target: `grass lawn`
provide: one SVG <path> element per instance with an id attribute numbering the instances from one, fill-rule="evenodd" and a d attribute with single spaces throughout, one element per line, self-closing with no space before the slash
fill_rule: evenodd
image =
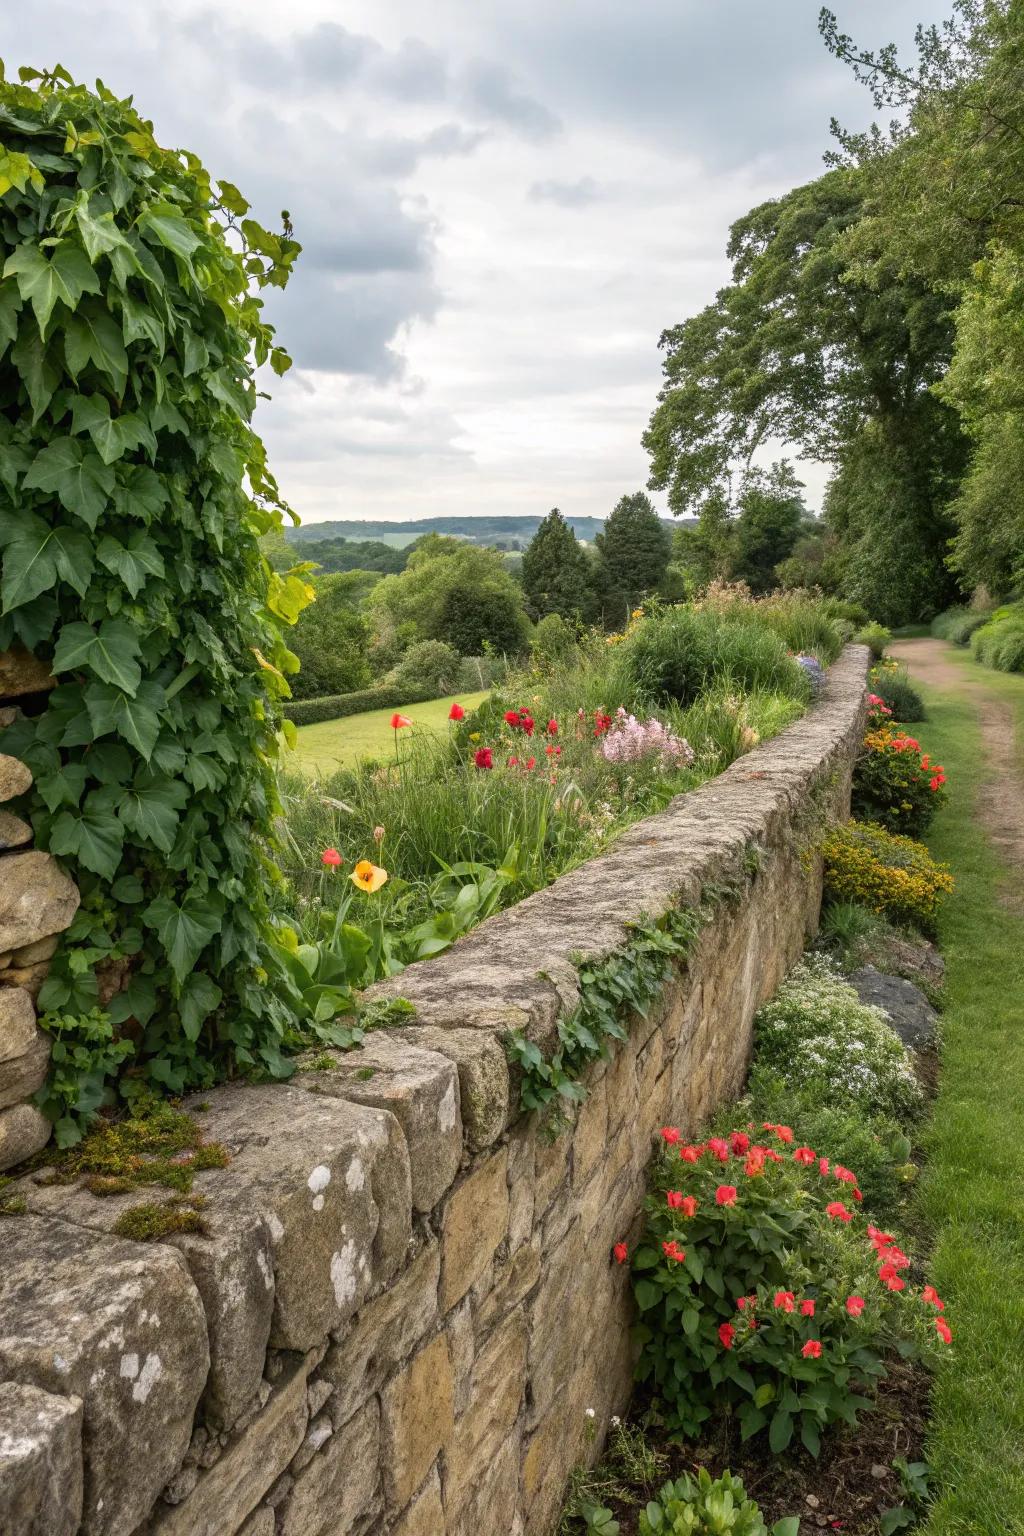
<path id="1" fill-rule="evenodd" d="M 949 804 L 936 820 L 929 843 L 936 856 L 951 863 L 958 884 L 940 926 L 947 967 L 940 1090 L 926 1142 L 928 1161 L 920 1192 L 920 1212 L 936 1240 L 930 1275 L 945 1300 L 954 1335 L 953 1356 L 936 1378 L 927 1455 L 934 1472 L 937 1498 L 923 1529 L 930 1536 L 1009 1536 L 1024 1533 L 1024 920 L 999 903 L 995 893 L 1004 870 L 990 840 L 971 816 L 984 775 L 984 760 L 975 713 L 964 694 L 927 689 L 928 720 L 915 729 L 932 757 L 945 763 L 952 793 Z M 1024 680 L 982 670 L 961 653 L 965 685 L 1005 700 L 1014 709 L 1018 743 L 1024 740 Z"/>
<path id="2" fill-rule="evenodd" d="M 390 756 L 394 751 L 394 734 L 390 724 L 395 708 L 389 708 L 365 712 L 340 719 L 299 727 L 294 755 L 286 755 L 282 764 L 287 768 L 295 767 L 304 772 L 326 775 L 341 767 L 351 766 L 360 759 Z M 417 732 L 430 733 L 448 729 L 448 711 L 455 699 L 468 711 L 487 698 L 487 691 L 457 695 L 405 707 L 398 711 L 411 719 Z M 407 737 L 410 733 L 403 731 L 399 737 Z"/>

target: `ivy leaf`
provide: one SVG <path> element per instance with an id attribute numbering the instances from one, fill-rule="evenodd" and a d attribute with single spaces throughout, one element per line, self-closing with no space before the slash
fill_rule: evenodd
<path id="1" fill-rule="evenodd" d="M 163 322 L 150 307 L 135 300 L 129 293 L 125 292 L 121 297 L 122 331 L 126 346 L 140 340 L 151 341 L 162 359 L 165 349 L 165 330 Z"/>
<path id="2" fill-rule="evenodd" d="M 35 779 L 35 788 L 41 796 L 52 814 L 62 805 L 78 806 L 89 774 L 82 763 L 67 763 L 55 772 L 41 776 L 37 775 Z"/>
<path id="3" fill-rule="evenodd" d="M 8 344 L 16 340 L 18 333 L 17 315 L 23 303 L 17 284 L 13 279 L 0 283 L 0 358 L 6 350 Z"/>
<path id="4" fill-rule="evenodd" d="M 74 856 L 87 869 L 107 879 L 113 876 L 120 861 L 124 838 L 124 829 L 116 816 L 109 812 L 85 810 L 80 816 L 64 810 L 56 819 L 50 830 L 49 843 L 50 851 L 59 856 Z"/>
<path id="5" fill-rule="evenodd" d="M 151 777 L 148 781 L 140 780 L 127 792 L 121 805 L 119 814 L 126 825 L 165 853 L 169 853 L 173 847 L 180 813 L 189 798 L 186 785 L 179 780 L 163 777 Z"/>
<path id="6" fill-rule="evenodd" d="M 148 926 L 155 929 L 168 957 L 172 972 L 179 983 L 189 974 L 203 949 L 218 932 L 221 925 L 221 915 L 208 898 L 193 899 L 189 897 L 179 906 L 168 896 L 161 896 L 151 903 L 142 914 L 143 920 Z"/>
<path id="7" fill-rule="evenodd" d="M 117 392 L 122 394 L 127 380 L 128 360 L 121 331 L 107 309 L 97 304 L 86 304 L 80 311 L 69 317 L 63 335 L 65 358 L 69 372 L 76 379 L 90 362 L 111 379 Z"/>
<path id="8" fill-rule="evenodd" d="M 105 465 L 110 465 L 129 451 L 144 445 L 153 457 L 156 452 L 156 440 L 148 424 L 134 412 L 111 417 L 109 403 L 103 395 L 76 396 L 72 408 L 72 429 L 74 433 L 88 432 Z"/>
<path id="9" fill-rule="evenodd" d="M 8 258 L 3 271 L 4 277 L 16 276 L 22 300 L 31 302 L 40 331 L 43 336 L 55 305 L 58 301 L 74 312 L 84 293 L 99 294 L 101 289 L 99 280 L 82 249 L 71 242 L 63 242 L 55 248 L 52 259 L 48 260 L 37 245 L 19 245 Z"/>
<path id="10" fill-rule="evenodd" d="M 165 202 L 156 204 L 139 218 L 138 227 L 144 238 L 152 243 L 156 241 L 185 263 L 188 270 L 192 271 L 191 256 L 202 242 L 174 204 Z"/>
<path id="11" fill-rule="evenodd" d="M 197 1039 L 204 1021 L 220 1002 L 223 996 L 222 989 L 204 972 L 192 972 L 185 980 L 179 1003 L 183 1029 L 188 1039 L 193 1042 Z"/>
<path id="12" fill-rule="evenodd" d="M 100 255 L 108 254 L 119 248 L 130 248 L 124 236 L 114 223 L 112 211 L 95 216 L 89 210 L 87 194 L 83 192 L 79 196 L 75 209 L 75 216 L 80 235 L 90 262 L 94 264 Z"/>
<path id="13" fill-rule="evenodd" d="M 11 351 L 11 360 L 17 369 L 28 394 L 33 410 L 32 424 L 36 423 L 47 407 L 62 377 L 62 370 L 53 357 L 53 350 L 44 340 L 36 326 L 29 322 L 22 326 L 18 339 Z"/>
<path id="14" fill-rule="evenodd" d="M 129 698 L 114 686 L 102 683 L 92 683 L 85 689 L 84 700 L 94 732 L 99 736 L 114 731 L 131 744 L 148 762 L 160 731 L 159 709 L 164 705 L 164 693 L 159 685 L 151 681 L 144 681 L 139 686 L 134 698 Z"/>
<path id="15" fill-rule="evenodd" d="M 55 648 L 52 666 L 55 674 L 87 667 L 104 682 L 113 684 L 134 698 L 141 681 L 142 673 L 138 660 L 139 642 L 135 628 L 124 620 L 112 619 L 103 622 L 97 634 L 88 623 L 77 622 L 63 626 Z"/>
<path id="16" fill-rule="evenodd" d="M 39 518 L 31 517 L 6 547 L 0 596 L 5 611 L 11 611 L 29 602 L 55 585 L 59 578 L 66 581 L 83 597 L 94 567 L 92 550 L 88 537 L 74 528 L 51 528 Z"/>
<path id="17" fill-rule="evenodd" d="M 158 517 L 169 498 L 167 490 L 159 476 L 147 465 L 125 466 L 121 472 L 123 480 L 115 489 L 115 505 L 119 513 L 146 521 Z"/>
<path id="18" fill-rule="evenodd" d="M 161 579 L 165 573 L 164 561 L 151 537 L 140 529 L 131 535 L 126 546 L 108 534 L 101 541 L 95 553 L 99 563 L 122 580 L 134 599 L 150 574 Z"/>
<path id="19" fill-rule="evenodd" d="M 108 503 L 114 487 L 115 478 L 113 472 L 95 453 L 84 451 L 80 442 L 70 436 L 54 440 L 37 455 L 25 478 L 24 487 L 56 494 L 65 508 L 80 517 L 92 530 Z"/>

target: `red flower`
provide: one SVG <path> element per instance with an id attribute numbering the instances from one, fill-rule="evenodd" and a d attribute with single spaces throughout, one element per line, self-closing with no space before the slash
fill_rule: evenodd
<path id="1" fill-rule="evenodd" d="M 830 1218 L 837 1219 L 845 1223 L 852 1220 L 853 1215 L 842 1202 L 835 1201 L 829 1203 L 826 1207 L 826 1213 Z"/>
<path id="2" fill-rule="evenodd" d="M 535 728 L 535 723 L 533 719 L 528 717 L 521 717 L 521 727 L 527 736 L 532 738 Z"/>
<path id="3" fill-rule="evenodd" d="M 847 1298 L 845 1305 L 850 1316 L 857 1319 L 863 1313 L 865 1306 L 865 1299 L 857 1295 L 852 1295 Z"/>
<path id="4" fill-rule="evenodd" d="M 899 1275 L 893 1264 L 885 1263 L 880 1267 L 878 1272 L 879 1278 L 887 1287 L 891 1291 L 899 1291 L 905 1288 L 905 1282 Z"/>
<path id="5" fill-rule="evenodd" d="M 943 1319 L 940 1318 L 935 1321 L 935 1328 L 938 1335 L 945 1344 L 950 1344 L 952 1341 L 952 1334 L 950 1328 Z"/>
<path id="6" fill-rule="evenodd" d="M 738 1310 L 743 1311 L 747 1308 L 750 1302 L 750 1298 L 746 1296 L 742 1296 L 736 1299 L 736 1306 Z"/>
<path id="7" fill-rule="evenodd" d="M 669 1145 L 674 1145 L 681 1140 L 681 1134 L 678 1128 L 670 1126 L 661 1127 L 660 1134 L 663 1140 Z"/>
<path id="8" fill-rule="evenodd" d="M 745 1174 L 749 1177 L 763 1176 L 765 1153 L 759 1148 L 754 1148 L 744 1164 Z"/>
<path id="9" fill-rule="evenodd" d="M 863 1196 L 859 1188 L 855 1188 L 852 1192 L 852 1196 L 855 1201 L 859 1203 L 863 1202 Z"/>
<path id="10" fill-rule="evenodd" d="M 553 718 L 548 721 L 546 729 L 549 735 L 558 735 L 558 724 L 556 719 Z"/>
<path id="11" fill-rule="evenodd" d="M 793 1291 L 780 1290 L 775 1293 L 773 1300 L 773 1307 L 777 1310 L 781 1310 L 788 1314 L 793 1312 L 795 1303 L 795 1297 Z"/>
<path id="12" fill-rule="evenodd" d="M 795 1149 L 793 1153 L 793 1159 L 800 1164 L 809 1165 L 816 1161 L 816 1155 L 812 1149 L 806 1146 Z"/>
<path id="13" fill-rule="evenodd" d="M 791 1143 L 794 1139 L 794 1135 L 792 1130 L 789 1126 L 767 1122 L 763 1122 L 762 1128 L 768 1130 L 773 1131 L 783 1143 Z"/>
<path id="14" fill-rule="evenodd" d="M 737 1190 L 735 1186 L 722 1184 L 717 1187 L 715 1196 L 716 1202 L 719 1206 L 731 1206 L 736 1203 L 737 1195 Z"/>
<path id="15" fill-rule="evenodd" d="M 698 1202 L 696 1198 L 692 1196 L 685 1196 L 681 1202 L 679 1208 L 684 1216 L 691 1219 L 695 1214 L 698 1207 Z"/>
<path id="16" fill-rule="evenodd" d="M 405 716 L 397 712 L 392 715 L 390 724 L 392 729 L 397 731 L 399 729 L 413 726 L 412 720 Z"/>
<path id="17" fill-rule="evenodd" d="M 686 1256 L 684 1251 L 679 1249 L 677 1242 L 673 1239 L 662 1243 L 663 1253 L 669 1258 L 679 1263 L 683 1262 Z"/>
<path id="18" fill-rule="evenodd" d="M 736 1330 L 732 1324 L 725 1322 L 719 1326 L 718 1331 L 719 1338 L 723 1347 L 728 1350 L 732 1348 L 735 1337 Z"/>
<path id="19" fill-rule="evenodd" d="M 519 724 L 519 712 L 510 710 L 505 712 L 503 717 L 506 723 L 513 727 L 518 728 Z"/>
<path id="20" fill-rule="evenodd" d="M 460 721 L 465 718 L 465 710 L 459 703 L 453 702 L 448 715 L 449 721 Z"/>
<path id="21" fill-rule="evenodd" d="M 799 1308 L 800 1314 L 807 1317 L 813 1317 L 815 1314 L 815 1302 L 811 1299 L 805 1299 L 800 1301 Z"/>
<path id="22" fill-rule="evenodd" d="M 669 1190 L 666 1196 L 667 1204 L 670 1209 L 680 1209 L 683 1203 L 684 1197 L 681 1191 L 677 1191 Z"/>
<path id="23" fill-rule="evenodd" d="M 733 1153 L 738 1156 L 745 1154 L 750 1146 L 750 1138 L 744 1132 L 734 1131 L 729 1138 L 731 1148 Z"/>
<path id="24" fill-rule="evenodd" d="M 833 1175 L 838 1181 L 854 1184 L 857 1182 L 856 1175 L 841 1165 L 837 1164 L 833 1168 Z"/>
<path id="25" fill-rule="evenodd" d="M 821 1343 L 817 1340 L 811 1339 L 806 1342 L 801 1351 L 802 1356 L 805 1358 L 815 1359 L 820 1358 L 822 1351 Z"/>
<path id="26" fill-rule="evenodd" d="M 937 1311 L 944 1312 L 944 1303 L 933 1286 L 927 1284 L 922 1291 L 922 1299 L 935 1307 Z"/>
<path id="27" fill-rule="evenodd" d="M 829 1161 L 826 1157 L 821 1157 L 818 1164 L 819 1168 L 819 1172 L 822 1177 L 827 1177 L 829 1172 Z"/>
<path id="28" fill-rule="evenodd" d="M 698 1162 L 705 1149 L 700 1146 L 688 1145 L 681 1148 L 679 1154 L 681 1160 L 694 1164 Z"/>
<path id="29" fill-rule="evenodd" d="M 527 760 L 524 766 L 527 771 L 532 771 L 536 765 L 536 758 L 532 756 L 527 759 Z"/>
<path id="30" fill-rule="evenodd" d="M 519 764 L 519 760 L 517 756 L 512 755 L 508 759 L 508 767 L 517 767 Z"/>
<path id="31" fill-rule="evenodd" d="M 727 1161 L 729 1156 L 729 1146 L 728 1142 L 721 1138 L 710 1138 L 707 1143 L 707 1149 L 713 1153 L 721 1162 Z"/>
<path id="32" fill-rule="evenodd" d="M 878 1251 L 892 1244 L 894 1240 L 892 1236 L 884 1233 L 872 1225 L 869 1224 L 867 1228 L 867 1235 L 872 1244 Z"/>
<path id="33" fill-rule="evenodd" d="M 628 1247 L 626 1243 L 620 1241 L 613 1246 L 613 1255 L 616 1262 L 620 1265 L 626 1262 L 628 1255 Z"/>
<path id="34" fill-rule="evenodd" d="M 479 769 L 491 770 L 493 765 L 492 749 L 484 747 L 477 750 L 474 755 L 474 760 L 475 766 Z"/>
<path id="35" fill-rule="evenodd" d="M 343 863 L 342 857 L 335 848 L 331 847 L 322 852 L 321 861 L 323 865 L 330 867 L 337 867 Z"/>

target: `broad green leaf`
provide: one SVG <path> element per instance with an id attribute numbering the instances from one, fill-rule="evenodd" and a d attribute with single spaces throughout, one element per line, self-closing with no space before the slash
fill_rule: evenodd
<path id="1" fill-rule="evenodd" d="M 83 764 L 71 762 L 66 764 L 54 773 L 35 776 L 35 787 L 52 814 L 63 805 L 78 806 L 88 777 L 88 772 Z"/>
<path id="2" fill-rule="evenodd" d="M 22 324 L 18 338 L 11 352 L 11 360 L 21 377 L 33 408 L 33 423 L 39 420 L 49 403 L 62 378 L 62 369 L 54 359 L 53 351 L 43 339 L 36 326 L 30 322 Z"/>
<path id="3" fill-rule="evenodd" d="M 82 444 L 73 437 L 57 438 L 40 451 L 24 479 L 24 487 L 55 494 L 67 510 L 80 517 L 93 529 L 107 505 L 114 487 L 114 473 L 95 453 L 83 450 Z"/>
<path id="4" fill-rule="evenodd" d="M 793 1431 L 793 1423 L 791 1414 L 780 1409 L 772 1417 L 769 1429 L 769 1444 L 773 1453 L 777 1454 L 784 1450 L 790 1443 Z"/>
<path id="5" fill-rule="evenodd" d="M 241 217 L 248 213 L 251 206 L 236 187 L 231 182 L 221 180 L 217 184 L 222 204 L 233 215 Z"/>
<path id="6" fill-rule="evenodd" d="M 84 698 L 93 729 L 98 736 L 114 731 L 136 748 L 148 762 L 160 731 L 159 710 L 164 704 L 163 690 L 154 682 L 144 681 L 139 686 L 134 698 L 129 698 L 114 686 L 104 683 L 92 683 L 85 689 Z"/>
<path id="7" fill-rule="evenodd" d="M 51 851 L 58 856 L 75 856 L 86 869 L 108 879 L 113 875 L 120 861 L 125 829 L 113 814 L 103 811 L 91 811 L 87 809 L 80 815 L 65 810 L 56 818 L 50 830 L 49 846 Z"/>
<path id="8" fill-rule="evenodd" d="M 182 336 L 183 350 L 183 376 L 187 377 L 208 365 L 209 353 L 206 342 L 191 329 L 185 329 Z"/>
<path id="9" fill-rule="evenodd" d="M 53 587 L 62 578 L 84 597 L 93 568 L 92 548 L 87 535 L 75 529 L 62 527 L 51 529 L 40 519 L 33 517 L 7 546 L 4 558 L 0 600 L 5 611 L 16 609 Z"/>
<path id="10" fill-rule="evenodd" d="M 164 562 L 154 542 L 148 534 L 140 530 L 130 535 L 126 545 L 108 535 L 101 540 L 96 552 L 96 557 L 101 565 L 121 578 L 133 598 L 137 596 L 149 575 L 163 577 L 165 571 Z"/>
<path id="11" fill-rule="evenodd" d="M 179 983 L 188 975 L 202 951 L 221 928 L 221 916 L 206 901 L 187 899 L 179 906 L 169 896 L 161 896 L 150 904 L 143 913 L 143 922 L 155 929 L 168 957 L 172 972 Z"/>
<path id="12" fill-rule="evenodd" d="M 101 291 L 100 282 L 81 248 L 70 242 L 61 242 L 49 260 L 35 243 L 18 246 L 6 261 L 3 277 L 16 276 L 22 299 L 31 303 L 41 332 L 44 337 L 54 306 L 58 301 L 74 312 L 84 293 L 97 294 Z"/>
<path id="13" fill-rule="evenodd" d="M 223 997 L 222 989 L 204 972 L 194 972 L 185 979 L 179 1004 L 184 1032 L 189 1040 L 194 1041 L 198 1038 L 203 1022 L 218 1005 Z"/>
<path id="14" fill-rule="evenodd" d="M 80 235 L 90 262 L 95 263 L 99 256 L 109 253 L 118 248 L 130 248 L 123 234 L 114 222 L 113 213 L 108 211 L 97 216 L 89 210 L 87 194 L 81 193 L 78 199 L 75 210 L 75 216 Z"/>
<path id="15" fill-rule="evenodd" d="M 771 1536 L 800 1536 L 800 1516 L 795 1516 L 784 1517 L 773 1524 Z"/>
<path id="16" fill-rule="evenodd" d="M 133 698 L 141 681 L 141 669 L 138 661 L 139 641 L 136 628 L 124 620 L 112 619 L 103 621 L 97 633 L 90 625 L 80 621 L 64 626 L 57 641 L 53 661 L 53 672 L 59 673 L 87 667 L 104 682 L 113 684 Z"/>
<path id="17" fill-rule="evenodd" d="M 165 777 L 138 781 L 124 794 L 119 813 L 127 826 L 165 853 L 169 853 L 173 847 L 178 825 L 179 813 L 188 801 L 188 789 L 181 781 Z"/>
<path id="18" fill-rule="evenodd" d="M 0 357 L 2 357 L 8 344 L 16 340 L 18 333 L 18 314 L 23 302 L 15 279 L 9 279 L 0 283 Z"/>
<path id="19" fill-rule="evenodd" d="M 127 377 L 128 361 L 121 330 L 107 309 L 98 304 L 87 304 L 69 318 L 63 332 L 65 359 L 72 377 L 77 378 L 84 368 L 90 363 L 111 379 L 118 394 L 123 391 Z"/>
<path id="20" fill-rule="evenodd" d="M 165 352 L 165 329 L 162 321 L 149 305 L 141 303 L 126 292 L 121 296 L 122 332 L 126 346 L 140 340 L 149 340 L 155 347 L 161 358 Z"/>
<path id="21" fill-rule="evenodd" d="M 191 256 L 202 242 L 173 203 L 159 203 L 141 215 L 138 221 L 138 227 L 144 238 L 158 242 L 186 264 L 191 271 Z"/>

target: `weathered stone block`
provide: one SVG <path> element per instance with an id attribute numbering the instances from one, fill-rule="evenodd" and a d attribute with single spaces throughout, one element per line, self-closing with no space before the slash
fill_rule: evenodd
<path id="1" fill-rule="evenodd" d="M 0 653 L 0 698 L 7 699 L 50 690 L 55 686 L 56 679 L 51 675 L 49 666 L 21 645 L 15 645 Z"/>
<path id="2" fill-rule="evenodd" d="M 385 1486 L 389 1509 L 402 1510 L 424 1479 L 441 1449 L 448 1443 L 453 1427 L 453 1377 L 446 1334 L 440 1333 L 414 1356 L 386 1386 L 381 1396 L 383 1465 Z"/>
<path id="3" fill-rule="evenodd" d="M 50 1057 L 50 1037 L 36 1029 L 29 1047 L 22 1055 L 0 1061 L 0 1109 L 22 1102 L 30 1098 L 44 1084 L 48 1072 Z"/>
<path id="4" fill-rule="evenodd" d="M 595 1168 L 604 1151 L 607 1135 L 608 1117 L 606 1073 L 589 1089 L 587 1097 L 580 1107 L 572 1138 L 572 1183 L 575 1190 L 581 1188 Z"/>
<path id="5" fill-rule="evenodd" d="M 439 1476 L 436 1467 L 431 1472 L 425 1486 L 400 1517 L 392 1529 L 391 1536 L 445 1536 L 445 1514 L 442 1502 Z"/>
<path id="6" fill-rule="evenodd" d="M 311 1361 L 306 1358 L 292 1361 L 277 1381 L 263 1411 L 233 1440 L 219 1460 L 203 1475 L 193 1493 L 177 1506 L 158 1510 L 150 1526 L 151 1536 L 224 1536 L 228 1532 L 235 1532 L 290 1463 L 302 1441 L 307 1421 L 306 1385 Z"/>
<path id="7" fill-rule="evenodd" d="M 335 1389 L 328 1406 L 336 1427 L 347 1421 L 364 1399 L 378 1391 L 386 1379 L 435 1325 L 438 1317 L 439 1246 L 432 1241 L 383 1293 L 365 1305 L 347 1329 L 330 1345 L 318 1373 Z"/>
<path id="8" fill-rule="evenodd" d="M 473 1291 L 475 1328 L 478 1337 L 482 1339 L 515 1307 L 527 1296 L 540 1278 L 542 1269 L 540 1236 L 527 1243 L 523 1244 L 503 1263 L 495 1262 L 488 1284 L 483 1282 Z"/>
<path id="9" fill-rule="evenodd" d="M 517 1516 L 520 1451 L 519 1435 L 515 1434 L 498 1447 L 493 1458 L 476 1469 L 470 1488 L 457 1489 L 450 1474 L 446 1477 L 445 1486 L 448 1536 L 481 1536 L 508 1532 L 510 1536 L 517 1530 Z M 465 1492 L 465 1498 L 457 1500 L 453 1511 L 452 1501 L 456 1494 Z"/>
<path id="10" fill-rule="evenodd" d="M 26 764 L 8 754 L 0 753 L 0 802 L 8 801 L 26 792 L 32 786 L 33 776 Z"/>
<path id="11" fill-rule="evenodd" d="M 199 1116 L 205 1136 L 226 1146 L 233 1157 L 230 1167 L 200 1175 L 195 1184 L 213 1208 L 225 1202 L 232 1210 L 246 1208 L 263 1216 L 270 1230 L 276 1286 L 271 1343 L 276 1348 L 304 1350 L 315 1346 L 353 1314 L 370 1291 L 383 1285 L 401 1265 L 411 1236 L 411 1201 L 408 1151 L 397 1120 L 386 1112 L 276 1084 L 221 1088 L 206 1096 Z"/>
<path id="12" fill-rule="evenodd" d="M 58 1397 L 30 1385 L 0 1382 L 0 1531 L 15 1536 L 75 1536 L 81 1520 L 83 1493 L 82 1439 L 82 1403 L 78 1397 Z"/>
<path id="13" fill-rule="evenodd" d="M 30 997 L 23 989 L 3 986 L 0 990 L 0 1064 L 23 1055 L 29 1050 L 36 1036 L 36 1014 Z"/>
<path id="14" fill-rule="evenodd" d="M 31 1213 L 4 1224 L 4 1264 L 0 1274 L 0 1377 L 82 1399 L 84 1467 L 83 1536 L 129 1536 L 149 1510 L 161 1488 L 179 1467 L 189 1446 L 193 1416 L 210 1366 L 202 1305 L 180 1255 L 161 1246 L 144 1249 Z"/>
<path id="15" fill-rule="evenodd" d="M 42 1149 L 48 1142 L 52 1129 L 50 1121 L 36 1108 L 29 1104 L 18 1104 L 0 1111 L 0 1173 L 12 1168 Z"/>
<path id="16" fill-rule="evenodd" d="M 543 1256 L 544 1282 L 533 1299 L 530 1335 L 531 1423 L 535 1423 L 553 1402 L 558 1400 L 579 1374 L 581 1334 L 587 1329 L 591 1315 L 590 1303 L 583 1309 L 577 1303 L 581 1276 L 585 1271 L 585 1253 L 580 1222 L 576 1221 L 559 1245 Z M 607 1254 L 601 1254 L 602 1262 L 607 1263 Z"/>
<path id="17" fill-rule="evenodd" d="M 526 1385 L 527 1327 L 525 1315 L 517 1311 L 493 1334 L 474 1362 L 469 1405 L 457 1421 L 446 1454 L 446 1506 L 450 1517 L 468 1503 L 487 1471 L 495 1464 L 517 1421 Z"/>
<path id="18" fill-rule="evenodd" d="M 0 951 L 15 951 L 50 935 L 62 932 L 68 927 L 79 905 L 79 893 L 73 883 L 48 853 L 32 850 L 7 856 L 3 863 L 3 880 L 0 884 Z M 17 761 L 0 757 L 0 764 Z"/>
<path id="19" fill-rule="evenodd" d="M 380 1463 L 380 1408 L 377 1398 L 371 1398 L 350 1420 L 335 1431 L 298 1477 L 280 1517 L 279 1536 L 352 1536 L 368 1530 L 373 1523 L 378 1530 L 382 1503 Z"/>
<path id="20" fill-rule="evenodd" d="M 447 1056 L 380 1033 L 373 1033 L 356 1052 L 329 1052 L 335 1064 L 333 1070 L 300 1074 L 295 1086 L 390 1111 L 401 1125 L 409 1150 L 413 1208 L 428 1213 L 440 1200 L 457 1173 L 462 1155 L 462 1130 L 457 1067 Z"/>
<path id="21" fill-rule="evenodd" d="M 32 838 L 32 829 L 24 820 L 8 811 L 0 810 L 0 852 L 22 847 L 30 843 Z"/>
<path id="22" fill-rule="evenodd" d="M 461 1181 L 447 1201 L 441 1224 L 442 1254 L 440 1302 L 442 1314 L 446 1313 L 470 1288 L 486 1267 L 496 1249 L 506 1235 L 508 1223 L 507 1152 L 505 1148 L 484 1159 Z"/>
<path id="23" fill-rule="evenodd" d="M 491 1145 L 500 1137 L 514 1112 L 510 1097 L 508 1060 L 497 1035 L 482 1029 L 439 1028 L 428 1024 L 389 1032 L 391 1038 L 405 1041 L 448 1057 L 456 1066 L 459 1076 L 461 1117 L 467 1149 L 473 1154 Z"/>

